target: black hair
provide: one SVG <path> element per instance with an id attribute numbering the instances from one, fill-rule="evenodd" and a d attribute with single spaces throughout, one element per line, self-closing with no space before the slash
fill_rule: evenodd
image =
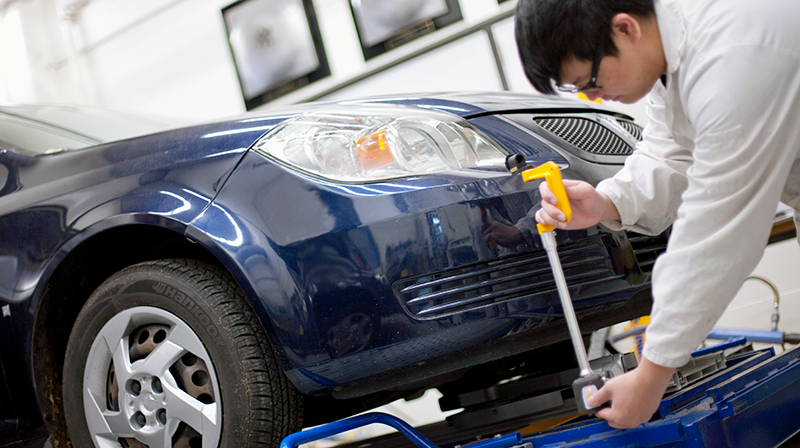
<path id="1" fill-rule="evenodd" d="M 618 50 L 613 42 L 610 24 L 613 17 L 620 12 L 645 18 L 655 14 L 654 0 L 518 0 L 515 19 L 515 37 L 525 74 L 535 89 L 546 94 L 555 94 L 552 81 L 560 82 L 560 74 L 562 63 L 573 57 L 579 60 L 593 61 L 600 38 L 605 40 L 604 54 L 616 57 Z"/>

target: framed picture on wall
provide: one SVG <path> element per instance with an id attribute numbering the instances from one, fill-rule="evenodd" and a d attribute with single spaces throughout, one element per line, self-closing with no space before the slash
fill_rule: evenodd
<path id="1" fill-rule="evenodd" d="M 463 19 L 458 0 L 350 0 L 351 9 L 356 26 L 365 60 L 373 58 L 401 45 Z"/>
<path id="2" fill-rule="evenodd" d="M 223 8 L 222 13 L 234 62 L 246 108 L 250 110 L 316 81 L 330 75 L 330 71 L 324 49 L 316 17 L 311 0 L 240 0 Z"/>

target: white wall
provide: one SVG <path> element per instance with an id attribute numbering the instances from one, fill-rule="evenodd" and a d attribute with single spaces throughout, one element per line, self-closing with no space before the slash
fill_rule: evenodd
<path id="1" fill-rule="evenodd" d="M 52 102 L 93 104 L 189 118 L 206 119 L 242 112 L 244 106 L 220 10 L 233 0 L 72 0 L 16 0 L 0 12 L 0 102 Z M 315 0 L 314 4 L 332 73 L 329 78 L 274 104 L 300 101 L 312 94 L 386 63 L 399 52 L 366 63 L 361 52 L 347 0 Z M 463 27 L 492 15 L 501 8 L 495 0 L 462 0 Z M 414 80 L 413 87 L 425 90 L 425 79 L 446 86 L 447 72 L 430 70 L 423 79 L 416 69 L 410 68 Z M 465 88 L 483 85 L 477 78 L 473 84 L 461 83 Z M 427 45 L 439 37 L 435 34 L 423 39 Z M 491 82 L 487 89 L 498 89 L 497 82 Z M 70 18 L 69 11 L 77 12 Z"/>
<path id="2" fill-rule="evenodd" d="M 204 120 L 239 113 L 245 110 L 235 68 L 228 44 L 221 9 L 234 0 L 11 0 L 0 5 L 0 102 L 45 102 L 91 104 L 191 120 Z M 313 0 L 332 76 L 276 100 L 265 107 L 301 102 L 316 97 L 365 73 L 379 73 L 326 97 L 339 99 L 373 94 L 452 90 L 503 90 L 486 31 L 481 31 L 385 71 L 379 70 L 397 60 L 403 60 L 478 23 L 513 10 L 515 1 L 498 4 L 497 0 L 459 0 L 464 20 L 368 61 L 364 60 L 347 0 Z M 492 28 L 503 63 L 510 90 L 533 91 L 522 74 L 513 37 L 513 20 L 508 19 Z M 638 109 L 627 108 L 638 119 Z"/>
<path id="3" fill-rule="evenodd" d="M 22 0 L 11 4 L 5 11 L 0 28 L 2 49 L 23 48 L 29 57 L 27 67 L 19 59 L 10 64 L 8 55 L 0 54 L 1 79 L 0 102 L 49 102 L 94 104 L 161 114 L 201 119 L 244 111 L 234 68 L 230 56 L 220 10 L 227 2 L 211 0 L 138 0 L 134 2 L 123 0 L 79 0 L 75 3 L 84 5 L 71 21 L 67 16 L 69 5 L 63 0 Z M 20 32 L 4 22 L 19 16 L 22 25 Z M 30 76 L 19 76 L 24 71 L 30 72 Z"/>
<path id="4" fill-rule="evenodd" d="M 503 89 L 488 37 L 485 32 L 480 31 L 373 76 L 352 86 L 346 87 L 323 99 L 338 100 L 373 95 L 380 95 L 410 92 L 431 92 L 461 90 L 483 90 L 502 91 Z"/>
<path id="5" fill-rule="evenodd" d="M 800 333 L 800 277 L 796 274 L 800 264 L 800 247 L 796 238 L 767 246 L 764 256 L 752 275 L 772 282 L 778 288 L 780 304 L 780 321 L 777 329 L 789 333 Z M 750 280 L 745 283 L 718 323 L 717 327 L 762 330 L 770 330 L 774 296 L 773 292 L 766 284 L 759 280 Z"/>

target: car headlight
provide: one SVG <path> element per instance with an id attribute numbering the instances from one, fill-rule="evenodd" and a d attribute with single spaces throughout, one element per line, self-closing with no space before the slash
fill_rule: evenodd
<path id="1" fill-rule="evenodd" d="M 507 153 L 476 128 L 460 117 L 443 112 L 406 108 L 373 106 L 354 109 L 302 114 L 289 120 L 266 135 L 255 146 L 255 150 L 305 172 L 327 179 L 348 182 L 374 181 L 434 173 L 463 168 L 484 167 L 503 167 Z"/>

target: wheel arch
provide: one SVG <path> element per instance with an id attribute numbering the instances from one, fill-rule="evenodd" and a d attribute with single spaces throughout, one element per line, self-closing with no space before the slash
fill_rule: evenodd
<path id="1" fill-rule="evenodd" d="M 69 439 L 63 412 L 61 377 L 67 341 L 78 313 L 93 291 L 104 281 L 116 272 L 128 266 L 145 261 L 167 258 L 187 258 L 203 261 L 225 267 L 204 247 L 184 237 L 185 224 L 173 221 L 157 224 L 128 216 L 128 219 L 110 220 L 95 231 L 88 230 L 81 233 L 87 236 L 73 243 L 71 248 L 63 250 L 64 255 L 50 263 L 39 282 L 32 306 L 36 310 L 34 318 L 31 359 L 36 395 L 42 415 L 55 441 L 64 446 Z"/>

